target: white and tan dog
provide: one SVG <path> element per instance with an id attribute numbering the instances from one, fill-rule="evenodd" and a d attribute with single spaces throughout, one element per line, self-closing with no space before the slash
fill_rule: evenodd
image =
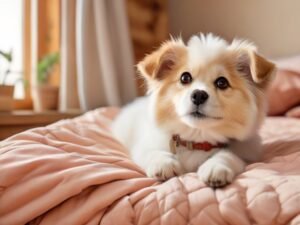
<path id="1" fill-rule="evenodd" d="M 244 171 L 245 163 L 258 160 L 260 156 L 260 139 L 257 133 L 265 115 L 265 92 L 274 70 L 274 64 L 257 54 L 255 46 L 246 41 L 234 40 L 230 45 L 224 40 L 211 34 L 205 35 L 201 34 L 191 37 L 186 46 L 181 39 L 173 39 L 163 44 L 158 50 L 147 56 L 138 65 L 138 69 L 147 82 L 149 96 L 138 99 L 124 108 L 113 124 L 113 131 L 118 139 L 129 149 L 132 159 L 145 170 L 148 176 L 164 180 L 174 176 L 189 172 L 197 172 L 199 176 L 204 182 L 213 187 L 220 187 L 232 182 L 235 176 Z"/>

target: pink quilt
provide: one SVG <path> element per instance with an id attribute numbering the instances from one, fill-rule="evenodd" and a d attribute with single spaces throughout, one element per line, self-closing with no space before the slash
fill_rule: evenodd
<path id="1" fill-rule="evenodd" d="M 111 135 L 109 125 L 117 110 L 104 108 L 90 112 L 80 117 L 70 120 L 64 120 L 46 127 L 34 129 L 21 133 L 1 142 L 0 155 L 0 225 L 38 224 L 49 225 L 110 224 L 114 225 L 145 224 L 160 224 L 247 225 L 254 224 L 265 225 L 286 224 L 293 225 L 300 225 L 300 120 L 288 118 L 268 118 L 261 132 L 264 140 L 264 162 L 249 165 L 246 171 L 237 178 L 234 183 L 222 189 L 213 190 L 201 182 L 194 173 L 171 179 L 164 183 L 160 183 L 153 179 L 146 177 L 143 171 L 128 158 L 126 151 Z"/>

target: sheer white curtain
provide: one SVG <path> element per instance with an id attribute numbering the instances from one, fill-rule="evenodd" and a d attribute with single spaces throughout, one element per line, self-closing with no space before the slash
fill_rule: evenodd
<path id="1" fill-rule="evenodd" d="M 83 110 L 87 110 L 102 106 L 111 105 L 121 105 L 133 99 L 136 95 L 136 83 L 134 77 L 134 67 L 133 52 L 129 34 L 127 17 L 126 12 L 126 6 L 124 0 L 64 0 L 62 3 L 62 41 L 61 45 L 62 49 L 61 54 L 62 70 L 61 80 L 60 109 L 65 110 L 79 108 Z"/>

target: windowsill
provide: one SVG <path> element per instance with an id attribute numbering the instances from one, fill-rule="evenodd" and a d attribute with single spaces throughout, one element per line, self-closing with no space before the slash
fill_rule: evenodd
<path id="1" fill-rule="evenodd" d="M 0 112 L 0 126 L 3 125 L 13 125 L 34 124 L 49 124 L 58 120 L 63 119 L 75 117 L 81 114 L 79 111 L 61 112 L 56 111 L 36 112 L 29 110 L 15 110 L 11 112 Z"/>
<path id="2" fill-rule="evenodd" d="M 57 112 L 59 111 L 36 112 L 28 110 L 17 110 L 10 112 L 0 112 L 0 141 L 10 136 L 15 134 L 26 130 L 31 128 L 45 126 L 60 120 L 74 117 L 78 116 L 83 113 L 79 111 Z"/>

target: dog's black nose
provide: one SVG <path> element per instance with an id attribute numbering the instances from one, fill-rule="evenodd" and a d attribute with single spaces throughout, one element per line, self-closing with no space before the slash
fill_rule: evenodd
<path id="1" fill-rule="evenodd" d="M 197 90 L 193 91 L 193 92 L 191 96 L 191 99 L 193 103 L 194 104 L 198 106 L 199 105 L 205 103 L 209 96 L 210 95 L 206 94 L 208 93 L 202 90 Z"/>

